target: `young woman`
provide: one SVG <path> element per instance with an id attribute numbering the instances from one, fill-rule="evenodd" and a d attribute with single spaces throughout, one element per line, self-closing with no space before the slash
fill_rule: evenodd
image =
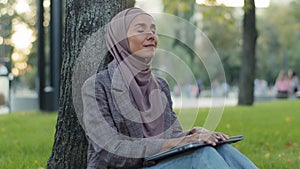
<path id="1" fill-rule="evenodd" d="M 89 144 L 88 155 L 88 168 L 127 168 L 125 169 L 151 168 L 155 169 L 162 168 L 177 169 L 200 168 L 214 168 L 218 169 L 241 168 L 253 169 L 257 167 L 243 155 L 233 147 L 227 144 L 219 146 L 215 146 L 218 141 L 223 140 L 227 140 L 228 136 L 222 133 L 210 131 L 200 127 L 196 127 L 188 131 L 183 132 L 175 113 L 173 111 L 169 87 L 163 79 L 154 76 L 151 71 L 151 61 L 154 56 L 158 41 L 154 19 L 149 14 L 138 8 L 129 8 L 116 15 L 109 24 L 107 28 L 106 42 L 108 50 L 115 60 L 108 64 L 107 68 L 87 80 L 82 88 L 82 93 L 84 109 L 84 127 Z M 185 144 L 196 141 L 203 141 L 212 145 L 200 149 L 167 159 L 151 166 L 144 166 L 144 158 L 151 155 Z"/>
<path id="2" fill-rule="evenodd" d="M 275 86 L 277 89 L 277 93 L 276 97 L 279 98 L 287 98 L 289 94 L 290 88 L 290 83 L 289 79 L 287 75 L 284 71 L 280 71 L 280 72 L 276 80 Z"/>

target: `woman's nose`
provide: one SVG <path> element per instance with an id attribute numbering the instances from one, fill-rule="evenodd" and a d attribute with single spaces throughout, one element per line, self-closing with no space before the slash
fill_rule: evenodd
<path id="1" fill-rule="evenodd" d="M 154 32 L 150 31 L 146 33 L 147 37 L 147 40 L 154 39 L 155 39 L 155 35 L 156 36 Z"/>

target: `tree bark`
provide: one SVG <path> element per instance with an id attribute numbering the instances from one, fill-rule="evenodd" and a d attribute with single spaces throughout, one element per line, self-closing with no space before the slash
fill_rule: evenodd
<path id="1" fill-rule="evenodd" d="M 256 41 L 258 34 L 256 28 L 255 9 L 255 5 L 254 0 L 244 0 L 244 4 L 245 4 L 244 8 L 245 14 L 244 12 L 243 27 L 243 40 L 242 59 L 240 76 L 239 93 L 238 104 L 241 105 L 252 105 L 254 101 L 254 86 L 255 70 L 256 60 L 255 55 Z"/>
<path id="2" fill-rule="evenodd" d="M 87 144 L 84 131 L 80 124 L 80 117 L 82 113 L 82 107 L 75 108 L 77 107 L 74 103 L 81 103 L 81 94 L 80 89 L 83 82 L 91 75 L 96 72 L 98 67 L 101 69 L 106 65 L 110 58 L 105 58 L 106 49 L 104 39 L 104 28 L 100 33 L 100 38 L 97 43 L 100 46 L 95 46 L 97 52 L 91 53 L 86 52 L 87 55 L 82 55 L 82 51 L 88 48 L 83 49 L 88 40 L 100 29 L 104 27 L 119 11 L 134 5 L 134 0 L 91 0 L 87 1 L 77 0 L 66 0 L 66 13 L 65 28 L 63 42 L 63 60 L 60 81 L 60 95 L 58 115 L 56 130 L 52 152 L 47 165 L 47 169 L 81 169 L 86 168 Z M 84 66 L 77 63 L 82 61 L 86 64 Z M 80 74 L 78 76 L 74 76 L 75 72 Z"/>

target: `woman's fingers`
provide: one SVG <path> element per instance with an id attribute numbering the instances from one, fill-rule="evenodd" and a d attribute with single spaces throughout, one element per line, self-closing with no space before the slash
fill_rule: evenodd
<path id="1" fill-rule="evenodd" d="M 219 132 L 215 132 L 216 135 L 219 141 L 222 141 L 220 140 L 224 141 L 229 139 L 229 136 L 228 136 L 223 133 Z"/>
<path id="2" fill-rule="evenodd" d="M 216 144 L 217 141 L 218 143 L 218 139 L 214 133 L 207 133 L 203 134 L 200 134 L 199 139 L 199 141 L 203 141 L 213 146 L 217 145 Z"/>
<path id="3" fill-rule="evenodd" d="M 229 137 L 223 133 L 219 132 L 209 132 L 211 133 L 202 134 L 200 137 L 201 140 L 209 144 L 214 146 L 216 145 L 218 141 L 224 141 L 229 139 Z"/>
<path id="4" fill-rule="evenodd" d="M 203 134 L 207 136 L 209 135 L 213 135 L 215 137 L 219 140 L 228 140 L 229 138 L 229 136 L 221 132 L 217 132 L 211 131 L 207 129 L 200 127 L 194 127 L 191 129 L 191 133 L 193 134 L 196 133 Z"/>
<path id="5" fill-rule="evenodd" d="M 202 130 L 202 132 L 196 132 L 192 134 L 179 138 L 178 139 L 177 146 L 179 146 L 193 142 L 202 141 L 203 141 L 213 146 L 216 146 L 217 142 L 220 141 L 224 141 L 229 139 L 229 137 L 225 134 L 221 132 L 215 132 L 208 130 Z"/>

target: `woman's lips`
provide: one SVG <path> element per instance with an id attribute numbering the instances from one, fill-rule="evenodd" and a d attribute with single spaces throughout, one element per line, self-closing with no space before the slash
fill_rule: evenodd
<path id="1" fill-rule="evenodd" d="M 153 44 L 147 44 L 149 45 L 144 45 L 144 47 L 149 48 L 155 48 L 155 45 Z"/>

